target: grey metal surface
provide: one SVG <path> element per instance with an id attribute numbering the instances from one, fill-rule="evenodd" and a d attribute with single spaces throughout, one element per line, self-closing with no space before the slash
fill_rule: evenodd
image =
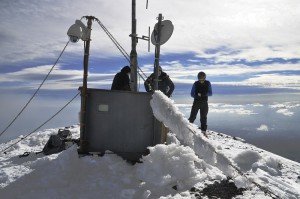
<path id="1" fill-rule="evenodd" d="M 112 151 L 129 160 L 136 161 L 144 154 L 147 152 L 147 147 L 152 146 L 161 142 L 161 123 L 157 122 L 153 115 L 150 105 L 151 94 L 147 93 L 141 93 L 122 91 L 116 91 L 97 89 L 88 89 L 87 104 L 86 140 L 88 141 L 87 152 L 104 152 L 108 150 Z"/>

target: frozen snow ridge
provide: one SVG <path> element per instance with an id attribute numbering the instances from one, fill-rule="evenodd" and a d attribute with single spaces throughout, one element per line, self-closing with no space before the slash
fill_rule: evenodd
<path id="1" fill-rule="evenodd" d="M 158 91 L 153 94 L 153 98 L 150 103 L 154 114 L 157 119 L 165 124 L 170 130 L 170 132 L 174 133 L 180 142 L 182 144 L 190 147 L 194 150 L 196 155 L 207 163 L 218 168 L 226 175 L 234 179 L 236 186 L 250 188 L 253 184 L 273 197 L 278 198 L 300 198 L 300 185 L 294 182 L 287 183 L 284 181 L 277 180 L 273 175 L 277 176 L 280 171 L 280 167 L 281 163 L 279 161 L 272 159 L 272 163 L 270 165 L 270 158 L 265 161 L 258 152 L 250 150 L 244 151 L 236 155 L 235 159 L 231 159 L 224 154 L 221 147 L 216 143 L 212 142 L 201 134 L 196 126 L 189 123 L 189 122 L 174 104 L 172 100 L 168 98 L 162 93 Z"/>

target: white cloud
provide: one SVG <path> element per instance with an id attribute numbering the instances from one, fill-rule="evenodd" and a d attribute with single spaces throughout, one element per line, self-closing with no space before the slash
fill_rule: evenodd
<path id="1" fill-rule="evenodd" d="M 275 109 L 273 108 L 277 109 L 275 108 L 281 108 L 292 109 L 298 107 L 300 107 L 300 105 L 299 101 L 294 101 L 292 102 L 276 103 L 273 104 L 268 107 Z"/>
<path id="2" fill-rule="evenodd" d="M 246 66 L 241 64 L 239 65 L 226 65 L 228 64 L 220 65 L 196 65 L 194 64 L 185 66 L 180 63 L 175 63 L 177 64 L 162 64 L 163 68 L 164 69 L 170 73 L 174 75 L 183 76 L 191 75 L 196 76 L 197 74 L 200 70 L 204 70 L 208 77 L 211 76 L 228 76 L 237 75 L 235 76 L 246 74 L 253 74 L 267 72 L 271 72 L 294 71 L 300 71 L 300 64 L 270 64 L 258 66 Z M 274 77 L 272 75 L 280 75 L 276 73 L 277 74 L 271 74 L 271 78 L 272 77 Z M 152 67 L 154 66 L 150 66 L 150 68 Z"/>
<path id="3" fill-rule="evenodd" d="M 291 88 L 291 87 L 295 88 L 300 89 L 300 75 L 290 75 L 272 74 L 263 74 L 261 75 L 256 75 L 256 77 L 247 79 L 245 82 L 249 85 L 256 85 L 261 86 L 270 87 L 277 88 L 275 87 L 287 88 Z"/>
<path id="4" fill-rule="evenodd" d="M 257 128 L 258 131 L 262 131 L 266 132 L 270 130 L 269 129 L 267 125 L 263 124 L 261 126 Z"/>
<path id="5" fill-rule="evenodd" d="M 245 115 L 250 115 L 257 114 L 255 113 L 251 110 L 250 110 L 243 108 L 232 109 L 228 108 L 218 109 L 220 108 L 216 109 L 212 108 L 211 107 L 210 112 L 215 113 L 228 113 L 232 114 Z"/>
<path id="6" fill-rule="evenodd" d="M 258 46 L 249 48 L 241 49 L 240 48 L 238 52 L 232 54 L 228 54 L 225 50 L 225 52 L 219 52 L 215 54 L 207 54 L 201 53 L 203 54 L 198 54 L 198 57 L 205 58 L 214 58 L 216 62 L 226 62 L 234 60 L 237 61 L 244 59 L 248 61 L 251 61 L 264 60 L 268 58 L 280 57 L 285 59 L 289 59 L 299 57 L 296 52 L 297 50 L 297 46 L 291 45 L 293 46 L 289 46 L 289 48 L 290 52 L 284 52 L 283 47 L 278 47 L 274 48 L 267 46 Z M 292 52 L 294 53 L 289 53 Z"/>
<path id="7" fill-rule="evenodd" d="M 295 113 L 292 112 L 288 109 L 280 109 L 275 112 L 282 114 L 286 116 L 291 116 Z"/>
<path id="8" fill-rule="evenodd" d="M 42 77 L 38 79 L 40 79 L 44 76 L 50 71 L 51 65 L 42 65 L 44 66 L 39 66 L 27 68 L 25 68 L 19 71 L 8 73 L 0 74 L 0 82 L 9 82 L 22 81 L 31 80 L 35 78 L 33 77 Z M 53 70 L 51 74 L 51 76 L 66 76 L 69 78 L 80 78 L 81 75 L 82 77 L 82 71 L 78 70 L 61 70 L 61 66 L 57 65 Z"/>
<path id="9" fill-rule="evenodd" d="M 235 105 L 231 104 L 215 103 L 210 103 L 209 105 L 210 109 L 209 111 L 213 113 L 226 113 L 242 115 L 253 115 L 258 113 L 253 112 L 253 110 L 246 109 L 244 105 Z"/>
<path id="10" fill-rule="evenodd" d="M 269 58 L 300 58 L 298 47 L 300 43 L 300 38 L 298 32 L 300 28 L 300 3 L 296 0 L 287 1 L 281 0 L 275 0 L 241 1 L 227 0 L 221 3 L 217 0 L 204 1 L 200 0 L 191 0 L 187 2 L 178 0 L 149 1 L 149 9 L 145 10 L 145 2 L 137 1 L 137 20 L 139 36 L 146 34 L 148 25 L 152 27 L 156 22 L 157 13 L 163 13 L 165 19 L 171 19 L 175 27 L 174 33 L 169 41 L 161 47 L 162 54 L 171 53 L 192 52 L 203 58 L 214 58 L 216 62 L 246 59 L 247 61 L 262 60 Z M 131 2 L 119 0 L 112 1 L 98 0 L 78 1 L 69 0 L 61 1 L 57 0 L 49 1 L 33 0 L 29 2 L 4 0 L 0 2 L 0 26 L 4 28 L 0 29 L 0 42 L 1 50 L 0 63 L 5 66 L 17 61 L 29 60 L 33 61 L 40 58 L 56 58 L 67 40 L 66 32 L 70 25 L 77 19 L 84 15 L 93 15 L 99 18 L 129 53 L 131 40 L 128 36 L 131 30 Z M 211 82 L 215 84 L 260 86 L 267 87 L 300 89 L 299 75 L 282 75 L 278 73 L 285 71 L 300 71 L 300 64 L 267 64 L 259 66 L 231 65 L 226 64 L 212 65 L 197 64 L 197 57 L 188 60 L 189 65 L 183 65 L 177 60 L 162 63 L 164 69 L 170 76 L 175 83 L 182 83 L 191 84 L 195 81 L 197 73 L 201 70 L 205 71 L 208 77 L 231 76 L 251 75 L 253 76 L 243 81 L 225 82 Z M 94 21 L 92 35 L 91 56 L 100 57 L 121 56 L 118 51 Z M 26 69 L 12 73 L 7 76 L 0 75 L 0 82 L 8 82 L 19 81 L 44 74 L 50 66 L 45 66 L 34 69 Z M 67 80 L 74 80 L 78 81 L 82 78 L 81 72 L 77 70 L 56 70 L 53 75 L 63 81 L 63 76 L 67 76 Z M 66 52 L 82 55 L 83 42 L 75 44 L 71 44 L 67 47 Z M 139 55 L 147 55 L 147 42 L 139 41 L 138 46 Z M 142 67 L 146 74 L 150 74 L 154 65 L 146 65 Z M 221 50 L 209 53 L 205 50 L 216 48 Z M 103 78 L 101 84 L 108 84 L 109 78 Z M 274 74 L 266 74 L 254 75 L 266 72 Z M 103 74 L 112 78 L 113 74 Z M 100 74 L 95 74 L 98 78 Z"/>
<path id="11" fill-rule="evenodd" d="M 250 104 L 254 107 L 263 107 L 265 105 L 258 103 L 257 103 Z"/>
<path id="12" fill-rule="evenodd" d="M 277 111 L 275 112 L 282 114 L 286 116 L 293 116 L 294 114 L 294 112 L 290 109 L 296 109 L 294 108 L 300 107 L 300 105 L 299 101 L 295 101 L 291 102 L 277 103 L 275 103 L 271 105 L 268 106 L 273 109 L 277 109 Z"/>
<path id="13" fill-rule="evenodd" d="M 190 104 L 174 104 L 179 108 L 191 108 L 192 105 Z"/>
<path id="14" fill-rule="evenodd" d="M 1 29 L 0 34 L 8 35 L 9 42 L 5 43 L 1 46 L 2 55 L 0 59 L 1 63 L 6 62 L 10 63 L 16 61 L 29 60 L 33 60 L 37 58 L 43 58 L 56 57 L 59 52 L 63 47 L 68 39 L 66 33 L 68 29 L 76 20 L 85 15 L 93 15 L 98 17 L 114 34 L 123 45 L 129 49 L 130 39 L 124 32 L 129 33 L 130 27 L 122 25 L 129 21 L 130 17 L 130 5 L 123 1 L 114 2 L 89 0 L 84 2 L 71 0 L 61 1 L 58 0 L 46 1 L 33 0 L 29 2 L 13 1 L 1 1 L 0 4 L 1 27 L 6 27 Z M 114 54 L 119 55 L 117 50 L 109 39 L 100 28 L 98 24 L 94 23 L 93 26 L 91 52 L 95 56 L 110 56 Z M 75 44 L 70 44 L 66 51 L 67 52 L 82 53 L 83 43 L 82 42 Z M 122 11 L 128 7 L 128 14 Z M 3 39 L 0 38 L 1 44 Z"/>
<path id="15" fill-rule="evenodd" d="M 240 86 L 238 85 L 245 86 L 257 86 L 269 88 L 286 88 L 291 89 L 300 90 L 300 75 L 292 75 L 272 74 L 262 74 L 260 75 L 255 75 L 255 77 L 249 78 L 243 81 L 229 82 L 214 82 L 214 84 L 227 85 L 235 85 Z"/>
<path id="16" fill-rule="evenodd" d="M 209 112 L 212 113 L 227 113 L 241 115 L 251 115 L 258 114 L 253 112 L 253 111 L 246 108 L 245 109 L 245 105 L 226 104 L 221 103 L 209 103 Z M 176 104 L 177 107 L 183 109 L 187 110 L 191 110 L 192 104 Z"/>
<path id="17" fill-rule="evenodd" d="M 212 81 L 212 85 L 223 85 L 246 86 L 256 86 L 274 88 L 281 88 L 300 89 L 300 75 L 285 75 L 274 73 L 276 74 L 263 74 L 254 76 L 242 81 L 228 82 L 216 82 Z M 52 66 L 50 65 L 43 65 L 41 66 L 25 68 L 19 71 L 8 73 L 4 73 L 0 74 L 0 82 L 21 82 L 24 86 L 26 83 L 35 87 L 41 81 L 48 72 Z M 162 66 L 164 71 L 168 73 L 174 83 L 192 84 L 196 79 L 197 73 L 204 68 L 203 67 L 194 65 L 188 66 L 184 66 L 175 60 L 174 62 Z M 82 81 L 82 70 L 65 69 L 65 71 L 59 63 L 51 73 L 49 81 L 54 81 L 58 84 L 60 81 L 64 84 L 71 84 L 71 80 L 75 82 L 74 84 L 77 88 L 78 82 Z M 213 66 L 204 70 L 207 74 L 208 78 L 217 77 L 223 73 L 220 71 L 228 70 L 228 73 L 233 73 L 241 75 L 246 73 L 242 67 L 232 67 L 236 69 L 227 69 L 227 67 L 219 66 Z M 97 73 L 89 72 L 89 81 L 92 82 L 98 81 L 99 82 L 96 84 L 107 85 L 111 84 L 112 79 L 116 72 L 108 73 Z M 148 75 L 152 74 L 153 65 L 145 65 L 142 69 Z M 261 67 L 256 67 L 246 70 L 250 73 L 254 73 L 259 70 L 263 71 L 265 66 L 259 66 Z M 276 68 L 277 64 L 273 68 L 277 70 L 284 70 L 284 67 L 280 67 Z M 62 88 L 57 84 L 58 90 Z M 265 68 L 271 68 L 269 65 Z"/>
<path id="18" fill-rule="evenodd" d="M 25 68 L 19 71 L 15 72 L 0 74 L 0 83 L 8 83 L 6 82 L 15 83 L 19 83 L 16 85 L 9 86 L 9 88 L 20 89 L 20 88 L 27 89 L 36 89 L 42 81 L 49 71 L 52 66 L 48 65 L 44 65 L 42 66 L 33 67 L 29 68 Z M 61 65 L 57 65 L 53 70 L 43 86 L 42 89 L 53 90 L 57 90 L 76 89 L 82 85 L 83 72 L 80 70 L 63 70 Z M 110 73 L 89 73 L 88 80 L 89 78 L 88 85 L 94 87 L 99 88 L 99 86 L 107 86 L 111 84 L 114 74 Z"/>
<path id="19" fill-rule="evenodd" d="M 300 64 L 269 64 L 258 66 L 232 65 L 207 65 L 205 66 L 193 64 L 185 66 L 179 62 L 173 62 L 171 63 L 166 63 L 162 64 L 163 70 L 167 72 L 175 83 L 181 83 L 192 84 L 196 79 L 198 72 L 202 70 L 206 73 L 208 79 L 219 76 L 230 77 L 233 79 L 242 75 L 246 75 L 247 79 L 241 81 L 211 82 L 214 84 L 224 85 L 247 86 L 256 86 L 272 88 L 287 88 L 300 90 L 300 75 L 288 75 L 280 74 L 280 72 L 289 71 L 300 71 Z M 147 72 L 150 72 L 154 66 L 148 65 L 141 68 Z M 268 74 L 256 74 L 259 73 L 265 73 L 268 72 Z"/>
<path id="20" fill-rule="evenodd" d="M 300 41 L 299 33 L 300 25 L 300 4 L 298 0 L 271 0 L 245 1 L 227 0 L 221 3 L 217 0 L 206 1 L 202 0 L 189 0 L 188 2 L 180 0 L 166 0 L 164 1 L 149 1 L 149 10 L 145 10 L 145 1 L 137 1 L 137 30 L 139 35 L 146 35 L 148 26 L 154 27 L 158 13 L 163 13 L 164 18 L 172 20 L 175 27 L 172 37 L 162 48 L 162 53 L 175 52 L 196 52 L 200 57 L 212 56 L 219 60 L 245 59 L 250 60 L 261 60 L 272 57 L 291 58 L 296 58 L 300 56 L 298 48 Z M 89 0 L 85 1 L 73 0 L 63 0 L 44 1 L 34 0 L 29 2 L 2 0 L 0 4 L 1 29 L 0 34 L 1 52 L 0 63 L 10 63 L 17 61 L 49 57 L 55 57 L 62 48 L 67 39 L 66 32 L 70 25 L 78 18 L 84 15 L 93 15 L 99 18 L 107 27 L 129 53 L 130 47 L 130 40 L 129 36 L 131 29 L 130 22 L 131 2 L 120 0 L 111 1 L 99 0 Z M 119 56 L 119 52 L 95 22 L 93 25 L 91 53 L 95 56 Z M 220 52 L 214 55 L 208 55 L 204 53 L 206 49 L 217 48 L 221 46 L 226 46 L 238 52 L 234 54 L 228 54 Z M 82 53 L 82 43 L 69 46 L 67 52 Z M 140 41 L 138 45 L 139 55 L 147 54 L 147 42 Z"/>

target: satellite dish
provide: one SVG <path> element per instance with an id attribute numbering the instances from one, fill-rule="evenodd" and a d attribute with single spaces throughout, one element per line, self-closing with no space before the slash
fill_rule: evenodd
<path id="1" fill-rule="evenodd" d="M 162 45 L 168 41 L 172 34 L 174 29 L 174 27 L 171 21 L 169 20 L 165 20 L 161 22 L 161 28 L 160 43 L 158 44 Z M 158 35 L 157 36 L 158 23 L 156 23 L 156 24 L 153 31 L 151 35 L 151 43 L 156 46 L 157 42 L 156 40 Z"/>

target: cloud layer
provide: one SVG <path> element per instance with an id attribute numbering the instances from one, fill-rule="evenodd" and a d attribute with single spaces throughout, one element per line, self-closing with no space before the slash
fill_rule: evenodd
<path id="1" fill-rule="evenodd" d="M 162 47 L 162 52 L 196 52 L 199 57 L 207 57 L 225 61 L 239 59 L 260 60 L 272 57 L 292 58 L 299 57 L 298 47 L 300 43 L 299 31 L 300 27 L 300 3 L 296 0 L 273 0 L 241 1 L 227 0 L 221 3 L 217 0 L 212 0 L 208 2 L 204 0 L 191 0 L 187 2 L 178 0 L 167 0 L 163 1 L 149 1 L 149 9 L 145 10 L 145 2 L 141 1 L 137 2 L 138 35 L 146 34 L 148 26 L 154 27 L 158 13 L 163 13 L 164 18 L 172 20 L 175 27 L 174 34 L 168 43 Z M 113 1 L 95 0 L 81 1 L 77 0 L 53 1 L 42 1 L 34 0 L 27 2 L 5 0 L 0 3 L 1 27 L 6 27 L 0 30 L 2 51 L 0 63 L 33 59 L 40 57 L 51 56 L 58 50 L 62 42 L 67 40 L 66 33 L 68 28 L 75 20 L 85 15 L 93 15 L 99 18 L 123 45 L 129 53 L 130 41 L 129 36 L 131 29 L 130 23 L 131 7 L 131 2 L 119 0 Z M 118 51 L 114 48 L 98 25 L 94 23 L 93 33 L 94 51 L 106 55 L 118 55 Z M 147 43 L 140 41 L 138 47 L 139 52 L 145 55 Z M 81 47 L 74 45 L 72 52 L 81 52 Z"/>
<path id="2" fill-rule="evenodd" d="M 145 10 L 145 1 L 137 1 L 137 31 L 139 36 L 147 34 L 147 27 L 155 24 L 158 13 L 162 13 L 165 19 L 172 20 L 175 28 L 171 39 L 161 47 L 161 64 L 165 70 L 176 84 L 191 84 L 195 81 L 197 73 L 201 70 L 205 71 L 210 81 L 214 84 L 236 86 L 256 86 L 269 88 L 300 89 L 300 52 L 298 48 L 300 41 L 299 33 L 300 25 L 300 2 L 296 0 L 274 0 L 242 1 L 226 0 L 221 3 L 217 0 L 191 0 L 187 2 L 178 0 L 166 0 L 164 1 L 149 1 L 149 9 Z M 45 1 L 33 0 L 29 2 L 23 2 L 15 0 L 2 0 L 0 4 L 1 29 L 0 34 L 1 53 L 0 60 L 0 83 L 8 85 L 12 88 L 23 88 L 32 89 L 42 78 L 65 44 L 68 39 L 66 33 L 69 27 L 75 20 L 85 15 L 93 15 L 99 18 L 113 34 L 126 50 L 130 53 L 131 11 L 131 2 L 122 0 L 108 1 L 100 0 L 74 1 L 69 0 L 61 1 L 57 0 Z M 75 62 L 83 62 L 75 59 L 64 61 L 55 70 L 51 79 L 45 87 L 54 90 L 77 88 L 80 84 L 82 69 L 74 66 Z M 121 55 L 98 25 L 94 21 L 92 34 L 91 55 L 96 60 L 95 65 L 103 65 L 103 59 L 109 58 L 113 60 L 119 59 Z M 109 87 L 113 76 L 119 69 L 119 65 L 108 72 L 101 67 L 95 67 L 89 77 L 90 85 Z M 139 41 L 138 46 L 139 58 L 144 60 L 140 61 L 140 66 L 148 76 L 153 71 L 153 46 L 151 54 L 147 52 L 147 42 Z M 82 57 L 82 42 L 68 45 L 67 54 L 76 57 Z"/>

